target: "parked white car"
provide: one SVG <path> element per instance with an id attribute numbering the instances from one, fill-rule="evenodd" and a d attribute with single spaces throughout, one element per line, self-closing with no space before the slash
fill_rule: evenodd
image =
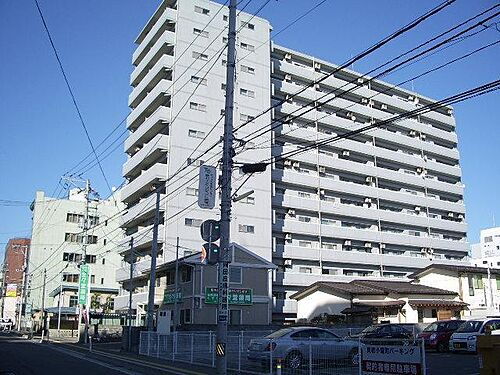
<path id="1" fill-rule="evenodd" d="M 12 319 L 0 318 L 0 331 L 9 331 L 12 329 L 13 325 Z"/>
<path id="2" fill-rule="evenodd" d="M 477 352 L 477 337 L 483 335 L 488 331 L 492 332 L 500 329 L 500 318 L 485 318 L 483 319 L 474 319 L 464 322 L 452 335 L 449 342 L 449 350 L 455 352 L 461 351 L 466 352 Z"/>

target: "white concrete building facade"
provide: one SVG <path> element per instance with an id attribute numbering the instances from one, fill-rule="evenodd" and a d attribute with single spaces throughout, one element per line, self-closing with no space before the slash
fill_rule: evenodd
<path id="1" fill-rule="evenodd" d="M 44 270 L 46 270 L 45 307 L 55 307 L 60 303 L 62 307 L 70 307 L 76 310 L 78 304 L 79 266 L 83 259 L 83 223 L 86 207 L 84 193 L 74 188 L 67 197 L 61 199 L 49 197 L 42 191 L 38 191 L 31 207 L 33 215 L 31 250 L 28 271 L 30 276 L 27 303 L 32 305 L 33 312 L 41 309 L 42 303 Z M 119 200 L 119 194 L 115 192 L 116 198 L 89 202 L 89 225 L 86 263 L 90 266 L 90 290 L 95 311 L 112 310 L 114 296 L 118 294 L 119 285 L 115 278 L 115 270 L 120 266 L 121 258 L 116 249 L 116 243 L 122 239 L 121 220 L 119 212 L 123 207 Z M 97 308 L 97 299 L 101 305 Z"/>
<path id="2" fill-rule="evenodd" d="M 254 194 L 233 206 L 231 239 L 277 265 L 273 283 L 276 321 L 296 317 L 296 303 L 289 295 L 317 281 L 349 281 L 357 277 L 374 278 L 403 277 L 432 263 L 459 265 L 467 261 L 465 210 L 453 109 L 446 107 L 330 145 L 326 145 L 281 161 L 265 172 L 251 177 L 239 193 L 255 190 Z M 227 37 L 227 8 L 207 0 L 165 0 L 136 38 L 137 48 L 133 55 L 132 92 L 128 101 L 132 111 L 126 123 L 130 132 L 124 148 L 129 157 L 122 169 L 127 180 L 122 197 L 128 208 L 123 221 L 128 236 L 122 243 L 125 260 L 129 240 L 133 235 L 139 255 L 139 269 L 149 268 L 154 208 L 153 186 L 165 183 L 167 187 L 162 191 L 159 263 L 174 258 L 177 236 L 186 251 L 198 250 L 201 245 L 198 226 L 203 220 L 218 217 L 218 201 L 214 210 L 201 210 L 196 207 L 197 167 L 201 164 L 216 165 L 220 158 L 221 144 L 214 146 L 222 133 L 221 115 L 224 105 L 225 51 L 221 52 Z M 338 66 L 269 42 L 271 26 L 267 20 L 242 12 L 238 15 L 235 135 L 239 140 L 263 127 L 264 135 L 248 142 L 235 142 L 236 163 L 262 161 L 300 147 L 433 102 L 424 96 L 379 81 L 367 83 L 361 74 L 348 70 L 338 71 L 318 85 L 314 82 L 335 70 Z M 337 97 L 330 102 L 291 121 L 286 119 L 333 90 Z M 128 264 L 124 262 L 116 277 L 127 288 Z M 236 171 L 233 179 L 234 187 L 244 177 Z M 135 284 L 146 298 L 147 284 Z M 339 94 L 355 84 L 360 86 L 348 94 Z M 289 97 L 308 85 L 312 86 L 293 98 Z M 274 104 L 277 108 L 256 117 Z"/>
<path id="3" fill-rule="evenodd" d="M 480 231 L 480 243 L 471 245 L 471 263 L 476 266 L 490 268 L 500 268 L 500 226 L 486 229 Z"/>

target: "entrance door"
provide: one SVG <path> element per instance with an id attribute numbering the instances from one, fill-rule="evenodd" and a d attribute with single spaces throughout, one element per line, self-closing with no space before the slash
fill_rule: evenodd
<path id="1" fill-rule="evenodd" d="M 447 320 L 451 319 L 453 315 L 451 310 L 438 310 L 437 319 L 440 320 Z"/>

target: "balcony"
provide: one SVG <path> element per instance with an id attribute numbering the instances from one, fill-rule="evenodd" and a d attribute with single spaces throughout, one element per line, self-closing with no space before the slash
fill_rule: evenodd
<path id="1" fill-rule="evenodd" d="M 114 299 L 114 310 L 124 310 L 128 309 L 129 299 L 129 293 L 117 296 Z M 134 293 L 132 296 L 132 309 L 137 309 L 137 305 L 143 305 L 141 306 L 147 305 L 148 299 L 148 292 L 142 292 L 140 293 Z M 161 304 L 163 300 L 163 290 L 155 287 L 155 296 L 154 300 L 155 304 Z"/>
<path id="2" fill-rule="evenodd" d="M 149 117 L 161 106 L 170 106 L 170 98 L 166 98 L 170 96 L 171 85 L 171 81 L 163 79 L 157 85 L 141 102 L 137 107 L 132 110 L 127 119 L 127 127 L 132 130 L 137 129 L 142 122 Z"/>
<path id="3" fill-rule="evenodd" d="M 157 163 L 148 169 L 144 171 L 136 178 L 123 187 L 121 195 L 123 203 L 131 203 L 148 194 L 152 191 L 155 185 L 161 182 L 165 182 L 167 178 L 167 168 L 166 164 Z"/>
<path id="4" fill-rule="evenodd" d="M 147 168 L 157 161 L 163 154 L 165 157 L 162 161 L 163 163 L 166 159 L 166 155 L 169 145 L 169 136 L 161 134 L 157 134 L 154 138 L 144 145 L 145 146 L 127 160 L 123 166 L 123 176 L 129 178 L 133 178 L 140 174 L 142 170 Z"/>
<path id="5" fill-rule="evenodd" d="M 168 55 L 163 55 L 145 75 L 129 95 L 129 99 L 128 104 L 131 107 L 136 107 L 142 99 L 144 95 L 144 92 L 149 92 L 157 85 L 160 80 L 164 78 L 169 79 L 171 75 L 169 72 L 173 65 L 173 57 Z"/>
<path id="6" fill-rule="evenodd" d="M 137 278 L 143 276 L 148 275 L 149 273 L 151 263 L 151 259 L 149 258 L 135 263 L 133 267 L 133 278 Z M 130 279 L 130 266 L 128 263 L 126 266 L 116 269 L 115 273 L 117 282 L 122 282 Z M 163 256 L 159 256 L 157 259 L 157 267 L 163 263 Z"/>
<path id="7" fill-rule="evenodd" d="M 148 142 L 159 133 L 168 134 L 168 124 L 170 121 L 171 108 L 160 106 L 152 115 L 145 119 L 145 121 L 132 133 L 130 133 L 124 144 L 125 153 L 134 154 L 135 147 L 141 146 L 143 144 Z"/>
<path id="8" fill-rule="evenodd" d="M 132 227 L 148 218 L 153 217 L 155 209 L 156 201 L 156 194 L 153 193 L 146 198 L 141 199 L 138 203 L 128 209 L 126 213 L 123 216 L 123 222 L 122 227 Z M 160 199 L 162 202 L 166 195 L 164 194 L 160 194 Z M 164 212 L 164 205 L 160 204 L 160 212 Z"/>
<path id="9" fill-rule="evenodd" d="M 173 45 L 175 42 L 175 32 L 167 29 L 168 26 L 170 26 L 167 22 L 162 25 L 157 24 L 154 28 L 158 26 L 156 33 L 150 32 L 142 42 L 138 46 L 133 54 L 132 61 L 133 65 L 137 66 L 147 55 L 147 54 L 152 48 L 154 46 L 158 44 L 162 45 L 167 44 Z"/>
<path id="10" fill-rule="evenodd" d="M 123 254 L 130 250 L 129 244 L 132 237 L 134 238 L 134 251 L 140 252 L 151 248 L 153 240 L 153 225 L 149 226 L 141 229 L 137 232 L 133 234 L 126 237 L 118 242 L 119 252 L 121 254 Z M 158 243 L 163 243 L 163 239 L 164 225 L 158 225 Z M 144 252 L 148 254 L 148 251 Z"/>

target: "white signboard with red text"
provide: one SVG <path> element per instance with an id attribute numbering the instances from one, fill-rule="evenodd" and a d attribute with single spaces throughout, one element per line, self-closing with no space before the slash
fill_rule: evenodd
<path id="1" fill-rule="evenodd" d="M 362 345 L 361 367 L 360 372 L 363 375 L 425 375 L 424 355 L 421 344 L 399 345 L 385 345 L 381 344 L 373 345 Z"/>

